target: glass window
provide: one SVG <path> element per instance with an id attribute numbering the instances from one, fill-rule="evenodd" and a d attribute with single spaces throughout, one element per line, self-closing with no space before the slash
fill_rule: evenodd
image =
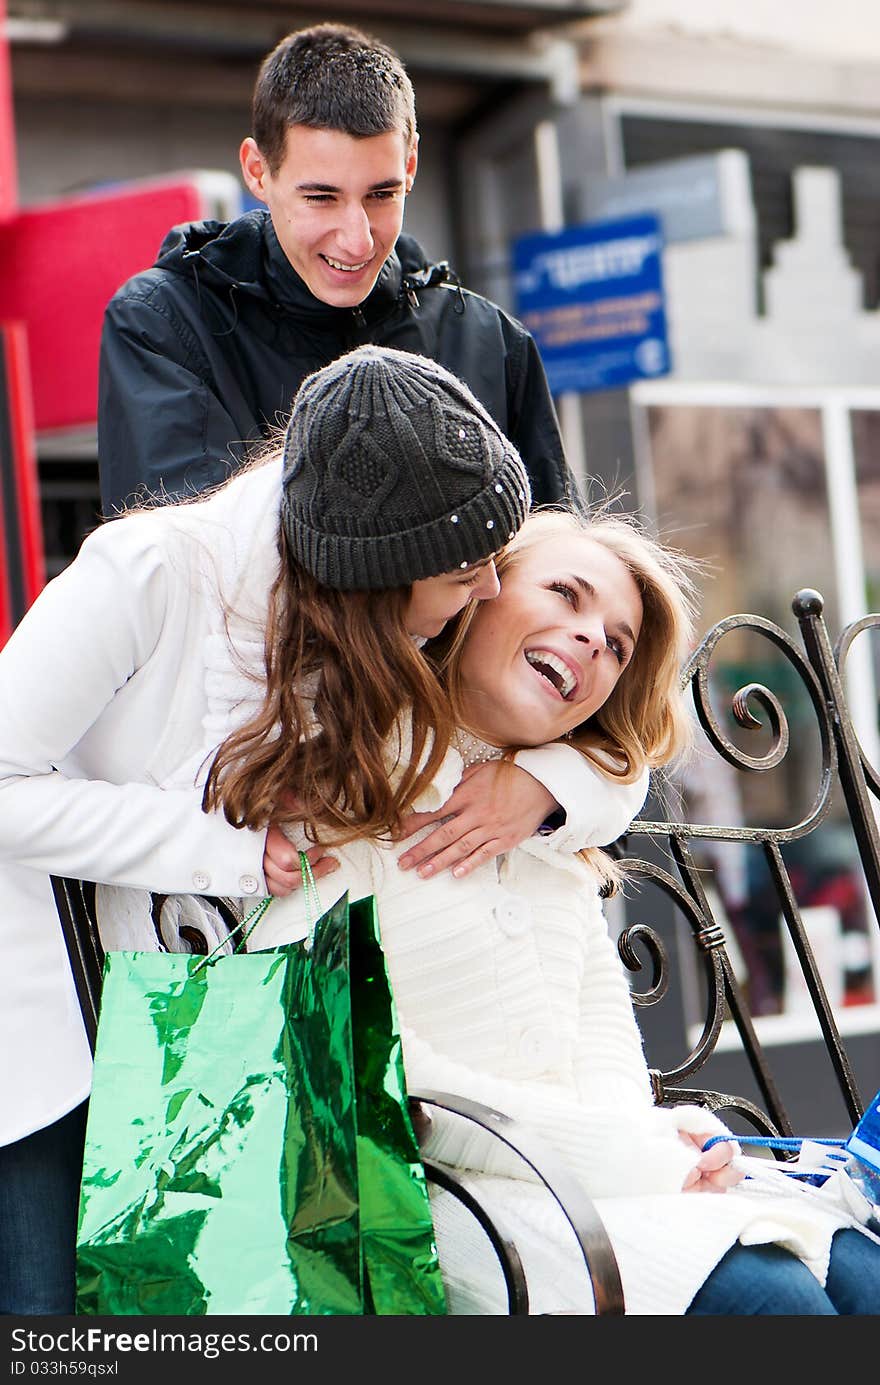
<path id="1" fill-rule="evenodd" d="M 791 600 L 800 589 L 813 588 L 822 594 L 832 641 L 841 629 L 839 590 L 840 554 L 835 548 L 828 494 L 824 400 L 711 401 L 711 386 L 687 394 L 687 387 L 658 385 L 634 391 L 644 452 L 638 465 L 660 535 L 703 562 L 701 633 L 726 616 L 748 612 L 778 624 L 802 648 Z M 817 721 L 806 686 L 794 666 L 765 635 L 735 629 L 720 642 L 711 663 L 710 702 L 726 736 L 746 755 L 762 756 L 772 743 L 768 716 L 752 697 L 749 708 L 764 724 L 759 732 L 740 728 L 730 714 L 734 694 L 749 683 L 765 684 L 783 706 L 790 736 L 789 752 L 775 769 L 754 773 L 733 769 L 700 737 L 696 754 L 676 783 L 670 808 L 682 805 L 689 821 L 751 827 L 791 828 L 810 816 L 820 786 L 821 758 Z M 826 820 L 805 837 L 784 844 L 782 852 L 829 997 L 838 1007 L 858 1006 L 878 1001 L 877 930 L 843 801 L 838 790 Z M 734 961 L 755 1015 L 802 1015 L 809 1006 L 762 848 L 743 843 L 705 843 L 693 846 L 699 860 L 713 867 L 712 887 Z M 853 414 L 853 438 L 870 607 L 880 607 L 880 408 Z M 699 1022 L 699 985 L 683 986 L 689 1024 Z"/>

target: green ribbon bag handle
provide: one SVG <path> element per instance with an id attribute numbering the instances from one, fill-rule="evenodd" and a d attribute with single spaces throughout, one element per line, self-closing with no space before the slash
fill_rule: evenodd
<path id="1" fill-rule="evenodd" d="M 269 895 L 264 898 L 228 932 L 227 939 L 220 943 L 193 968 L 194 975 L 204 966 L 214 962 L 221 955 L 226 955 L 223 951 L 226 942 L 240 933 L 233 950 L 237 953 L 244 952 L 248 940 L 272 904 L 274 896 Z M 305 902 L 308 931 L 304 944 L 307 950 L 311 950 L 314 940 L 315 930 L 322 912 L 320 898 L 310 861 L 304 851 L 299 851 L 299 861 Z"/>
<path id="2" fill-rule="evenodd" d="M 266 896 L 233 928 L 228 931 L 227 939 L 219 944 L 198 963 L 192 968 L 192 975 L 196 975 L 201 968 L 215 961 L 222 955 L 226 955 L 223 950 L 227 941 L 234 938 L 236 934 L 241 933 L 235 944 L 234 952 L 238 953 L 246 951 L 246 942 L 266 913 L 273 900 L 274 896 Z"/>
<path id="3" fill-rule="evenodd" d="M 304 894 L 308 932 L 305 941 L 306 950 L 310 950 L 313 944 L 316 927 L 322 912 L 320 899 L 311 864 L 307 855 L 304 851 L 299 851 L 299 857 L 302 885 Z"/>

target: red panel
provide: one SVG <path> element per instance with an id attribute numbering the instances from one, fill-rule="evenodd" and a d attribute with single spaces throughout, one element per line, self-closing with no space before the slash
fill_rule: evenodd
<path id="1" fill-rule="evenodd" d="M 128 277 L 153 263 L 162 240 L 172 225 L 206 215 L 204 199 L 195 181 L 178 178 L 127 185 L 104 192 L 22 210 L 13 220 L 0 225 L 0 319 L 18 319 L 26 322 L 36 431 L 94 426 L 96 417 L 98 358 L 103 313 L 110 296 Z"/>
<path id="2" fill-rule="evenodd" d="M 0 222 L 15 214 L 17 203 L 17 172 L 11 78 L 8 40 L 5 36 L 6 0 L 0 0 Z"/>
<path id="3" fill-rule="evenodd" d="M 15 626 L 35 599 L 45 582 L 44 554 L 37 468 L 36 464 L 25 329 L 21 323 L 2 323 L 0 327 L 0 644 L 4 643 Z"/>
<path id="4" fill-rule="evenodd" d="M 20 556 L 25 603 L 28 608 L 45 584 L 45 565 L 39 483 L 35 449 L 31 383 L 29 376 L 26 328 L 18 323 L 5 325 L 7 374 L 13 471 L 18 502 Z"/>
<path id="5" fill-rule="evenodd" d="M 5 493 L 11 488 L 2 484 L 4 476 L 0 476 L 0 647 L 7 641 L 17 621 L 13 614 L 13 599 L 10 587 L 10 558 L 7 535 L 7 513 L 9 509 Z M 8 423 L 9 411 L 8 387 L 5 368 L 0 373 L 0 466 L 6 476 L 11 476 L 11 463 L 8 454 L 10 445 Z M 0 359 L 2 359 L 7 327 L 0 323 Z M 4 420 L 7 426 L 3 427 Z"/>

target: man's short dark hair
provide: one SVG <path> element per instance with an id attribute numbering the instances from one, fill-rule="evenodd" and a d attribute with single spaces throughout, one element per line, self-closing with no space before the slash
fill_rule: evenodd
<path id="1" fill-rule="evenodd" d="M 253 96 L 253 137 L 273 176 L 284 159 L 287 129 L 293 125 L 340 131 L 355 137 L 369 137 L 400 129 L 409 147 L 416 133 L 415 101 L 412 85 L 399 56 L 382 42 L 350 26 L 326 23 L 299 30 L 284 37 L 262 62 Z"/>

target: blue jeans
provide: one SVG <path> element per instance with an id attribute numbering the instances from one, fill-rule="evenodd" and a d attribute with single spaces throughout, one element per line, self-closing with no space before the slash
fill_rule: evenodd
<path id="1" fill-rule="evenodd" d="M 880 1247 L 858 1231 L 846 1229 L 836 1233 L 833 1239 L 828 1275 L 824 1289 L 805 1265 L 791 1253 L 775 1245 L 747 1247 L 737 1243 L 725 1255 L 709 1276 L 687 1310 L 687 1314 L 724 1315 L 880 1315 Z"/>
<path id="2" fill-rule="evenodd" d="M 0 1149 L 0 1315 L 23 1315 L 73 1314 L 75 1307 L 75 1255 L 77 1215 L 87 1106 L 85 1102 L 56 1123 Z"/>

